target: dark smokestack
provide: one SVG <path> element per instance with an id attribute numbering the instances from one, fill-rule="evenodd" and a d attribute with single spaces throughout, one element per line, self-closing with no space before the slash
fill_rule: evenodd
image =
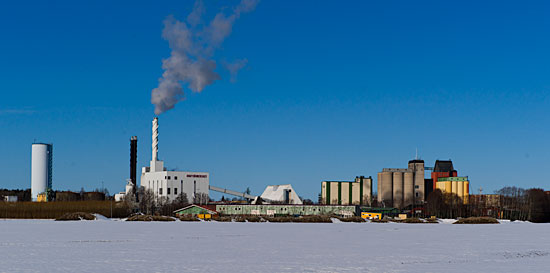
<path id="1" fill-rule="evenodd" d="M 137 161 L 137 136 L 132 136 L 130 142 L 130 178 L 131 182 L 135 187 L 136 185 L 136 181 Z"/>

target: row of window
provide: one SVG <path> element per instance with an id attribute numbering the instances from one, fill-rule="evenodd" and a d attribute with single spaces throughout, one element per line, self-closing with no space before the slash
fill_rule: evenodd
<path id="1" fill-rule="evenodd" d="M 187 175 L 187 177 L 205 178 L 208 176 L 205 175 Z M 171 178 L 171 176 L 165 176 L 165 179 L 170 180 Z M 178 180 L 177 176 L 174 176 L 174 180 Z"/>
<path id="2" fill-rule="evenodd" d="M 319 208 L 317 209 L 313 208 L 312 211 L 321 211 L 321 209 Z M 287 211 L 287 208 L 280 208 L 281 211 Z M 241 208 L 237 207 L 235 207 L 234 210 L 241 210 Z M 224 210 L 226 209 L 222 207 L 221 209 L 220 207 L 220 210 Z M 302 211 L 305 211 L 305 208 L 302 208 Z"/>
<path id="3" fill-rule="evenodd" d="M 158 190 L 158 194 L 161 195 L 163 194 L 163 188 L 159 188 Z M 171 188 L 167 188 L 167 195 L 170 195 L 171 193 Z M 174 188 L 173 194 L 176 195 L 178 194 L 177 188 Z"/>

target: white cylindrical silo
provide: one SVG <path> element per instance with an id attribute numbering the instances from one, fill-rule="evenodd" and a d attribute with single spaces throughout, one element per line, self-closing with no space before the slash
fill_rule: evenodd
<path id="1" fill-rule="evenodd" d="M 31 196 L 33 201 L 36 201 L 38 194 L 45 192 L 51 185 L 52 173 L 52 145 L 50 144 L 34 143 L 36 144 L 32 144 L 31 173 Z"/>

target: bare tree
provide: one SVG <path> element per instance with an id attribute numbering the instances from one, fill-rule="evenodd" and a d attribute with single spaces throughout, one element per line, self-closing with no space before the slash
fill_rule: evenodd
<path id="1" fill-rule="evenodd" d="M 144 187 L 140 187 L 138 191 L 139 206 L 139 210 L 144 213 L 147 214 L 153 214 L 156 207 L 156 200 L 154 192 L 150 189 L 145 189 Z"/>
<path id="2" fill-rule="evenodd" d="M 209 199 L 209 195 L 205 193 L 199 193 L 195 194 L 193 201 L 194 204 L 208 204 Z"/>
<path id="3" fill-rule="evenodd" d="M 178 196 L 174 201 L 173 203 L 176 205 L 183 206 L 188 205 L 189 203 L 187 196 L 188 195 L 184 192 L 181 192 Z"/>

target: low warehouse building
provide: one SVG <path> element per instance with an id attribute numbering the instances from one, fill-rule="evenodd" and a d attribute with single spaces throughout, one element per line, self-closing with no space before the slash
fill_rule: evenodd
<path id="1" fill-rule="evenodd" d="M 182 216 L 185 215 L 196 216 L 202 219 L 209 219 L 218 214 L 218 212 L 208 207 L 193 204 L 188 206 L 181 209 L 179 209 L 173 212 L 178 216 Z"/>
<path id="2" fill-rule="evenodd" d="M 330 215 L 353 216 L 356 210 L 355 206 L 335 206 L 313 205 L 269 205 L 216 205 L 216 211 L 224 215 L 253 215 L 272 216 L 295 215 L 305 216 L 316 215 Z"/>
<path id="3" fill-rule="evenodd" d="M 394 208 L 388 207 L 390 208 L 375 207 L 357 206 L 357 214 L 359 215 L 363 215 L 363 213 L 368 213 L 370 214 L 377 213 L 381 214 L 381 218 L 386 217 L 384 216 L 392 217 L 396 217 L 400 214 L 400 210 L 396 208 Z"/>
<path id="4" fill-rule="evenodd" d="M 361 217 L 364 219 L 374 220 L 373 219 L 377 220 L 382 218 L 382 213 L 365 212 L 361 212 Z"/>

